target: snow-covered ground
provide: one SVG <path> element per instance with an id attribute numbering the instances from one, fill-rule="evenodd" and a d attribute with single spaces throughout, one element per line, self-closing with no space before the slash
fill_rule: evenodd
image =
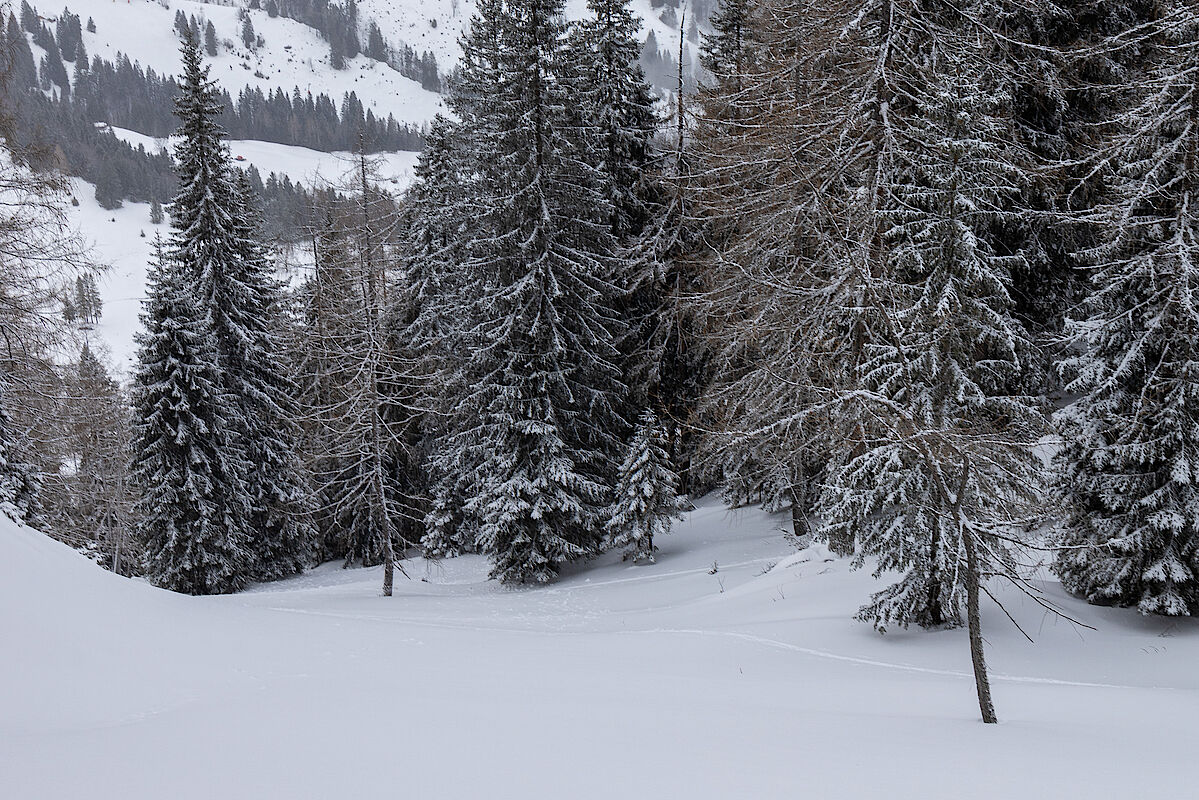
<path id="1" fill-rule="evenodd" d="M 295 182 L 310 186 L 326 183 L 344 183 L 347 175 L 354 170 L 355 155 L 348 152 L 325 152 L 302 147 L 255 140 L 230 140 L 228 144 L 236 166 L 255 166 L 264 180 L 271 173 L 288 176 Z M 420 153 L 410 151 L 376 153 L 369 158 L 377 166 L 378 178 L 394 191 L 406 187 L 412 177 Z M 149 152 L 160 152 L 166 150 L 171 140 L 151 137 L 132 130 L 111 126 L 107 129 L 114 135 L 134 147 L 143 146 Z"/>
<path id="2" fill-rule="evenodd" d="M 449 72 L 457 62 L 460 55 L 459 40 L 476 10 L 476 0 L 360 0 L 358 4 L 360 19 L 376 21 L 385 38 L 392 43 L 405 42 L 419 52 L 428 50 L 434 53 L 443 72 Z M 642 22 L 641 39 L 653 32 L 661 47 L 669 50 L 678 46 L 678 10 L 661 4 L 656 9 L 652 0 L 632 0 L 629 7 Z M 587 0 L 565 0 L 565 12 L 568 19 L 576 20 L 588 17 Z M 696 44 L 693 40 L 687 45 L 694 51 Z"/>
<path id="3" fill-rule="evenodd" d="M 632 566 L 609 555 L 545 588 L 510 591 L 485 580 L 486 564 L 471 556 L 434 565 L 412 560 L 392 599 L 379 596 L 380 571 L 324 566 L 303 577 L 229 597 L 189 598 L 112 576 L 38 533 L 0 522 L 0 760 L 4 796 L 16 798 L 309 798 L 394 796 L 428 798 L 1030 798 L 1051 797 L 1122 798 L 1195 796 L 1194 733 L 1199 712 L 1199 627 L 1191 620 L 1142 619 L 1134 612 L 1086 607 L 1047 582 L 1048 594 L 1098 631 L 1066 625 L 1008 593 L 1009 608 L 1037 641 L 1029 645 L 994 606 L 984 611 L 1000 726 L 978 722 L 964 631 L 878 633 L 849 619 L 877 582 L 816 546 L 795 553 L 782 537 L 783 518 L 706 501 L 669 537 L 654 565 Z"/>
<path id="4" fill-rule="evenodd" d="M 125 202 L 118 210 L 105 210 L 95 201 L 95 186 L 75 177 L 72 181 L 75 197 L 79 202 L 78 207 L 68 207 L 69 218 L 83 242 L 90 246 L 92 259 L 104 268 L 99 283 L 103 309 L 101 319 L 94 332 L 92 344 L 107 352 L 111 365 L 122 380 L 130 376 L 136 357 L 134 335 L 140 326 L 141 303 L 145 296 L 146 278 L 156 232 L 168 236 L 168 224 L 152 225 L 149 220 L 149 204 Z"/>

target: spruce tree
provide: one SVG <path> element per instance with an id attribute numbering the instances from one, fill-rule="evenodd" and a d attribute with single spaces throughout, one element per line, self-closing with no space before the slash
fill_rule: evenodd
<path id="1" fill-rule="evenodd" d="M 849 461 L 830 481 L 825 524 L 831 532 L 848 526 L 859 542 L 857 565 L 876 555 L 878 571 L 904 571 L 902 580 L 876 595 L 860 616 L 878 627 L 958 623 L 971 575 L 1012 569 L 1002 532 L 1031 509 L 1043 476 L 1033 448 L 1042 421 L 1033 400 L 1006 394 L 1004 382 L 1019 371 L 1018 347 L 1025 334 L 1010 314 L 1009 276 L 1016 259 L 996 253 L 987 238 L 988 226 L 999 212 L 1003 198 L 1017 192 L 1019 171 L 1005 150 L 1000 123 L 992 115 L 999 101 L 985 90 L 985 71 L 952 51 L 942 54 L 936 69 L 921 70 L 913 83 L 920 91 L 898 175 L 912 176 L 885 186 L 891 197 L 882 218 L 889 257 L 888 274 L 873 285 L 890 321 L 885 334 L 867 347 L 862 379 L 886 423 L 862 454 Z"/>
<path id="2" fill-rule="evenodd" d="M 242 479 L 250 467 L 236 441 L 236 420 L 228 415 L 237 404 L 222 390 L 218 351 L 209 321 L 195 293 L 194 279 L 185 265 L 167 256 L 159 242 L 157 259 L 151 268 L 133 391 L 135 417 L 132 474 L 142 493 L 139 503 L 139 537 L 146 553 L 146 573 L 151 582 L 174 591 L 191 594 L 229 593 L 243 588 L 253 565 L 247 489 Z"/>
<path id="3" fill-rule="evenodd" d="M 1135 607 L 1144 614 L 1183 615 L 1199 612 L 1199 474 L 1196 467 L 1199 430 L 1199 230 L 1195 211 L 1199 193 L 1199 128 L 1199 104 L 1193 77 L 1199 66 L 1199 17 L 1192 8 L 1173 4 L 1164 11 L 1174 19 L 1140 42 L 1144 61 L 1129 76 L 1130 110 L 1117 117 L 1117 137 L 1111 145 L 1121 167 L 1110 179 L 1116 200 L 1101 210 L 1105 241 L 1085 255 L 1094 266 L 1092 292 L 1085 305 L 1086 318 L 1071 325 L 1086 350 L 1066 364 L 1070 391 L 1083 395 L 1060 415 L 1067 444 L 1062 453 L 1063 483 L 1070 509 L 1064 542 L 1056 567 L 1066 587 L 1096 603 Z"/>
<path id="4" fill-rule="evenodd" d="M 459 470 L 441 449 L 449 435 L 469 419 L 459 402 L 471 393 L 462 355 L 471 348 L 470 323 L 462 319 L 462 310 L 470 308 L 475 299 L 469 296 L 478 283 L 456 266 L 465 258 L 471 227 L 472 204 L 470 196 L 462 190 L 464 133 L 459 125 L 440 115 L 431 124 L 426 147 L 415 170 L 416 179 L 405 200 L 411 216 L 406 227 L 407 285 L 396 304 L 395 319 L 400 325 L 392 335 L 405 343 L 424 373 L 437 376 L 427 382 L 439 388 L 427 402 L 435 412 L 423 418 L 423 445 L 429 470 L 429 500 L 421 546 L 427 557 L 451 557 L 475 548 L 475 532 L 463 522 L 462 500 L 472 494 L 469 472 Z"/>
<path id="5" fill-rule="evenodd" d="M 215 57 L 218 52 L 215 28 L 212 22 L 207 21 L 204 32 L 204 42 L 205 52 L 211 57 Z"/>
<path id="6" fill-rule="evenodd" d="M 241 488 L 249 493 L 244 502 L 254 516 L 242 525 L 250 534 L 249 546 L 254 556 L 252 576 L 267 579 L 300 571 L 309 557 L 310 529 L 304 519 L 304 488 L 293 453 L 292 387 L 275 355 L 280 348 L 271 329 L 282 287 L 271 275 L 269 262 L 258 239 L 260 223 L 246 179 L 235 178 L 218 116 L 222 111 L 219 91 L 209 78 L 195 40 L 189 37 L 183 47 L 184 73 L 176 108 L 181 121 L 175 159 L 181 187 L 171 206 L 172 235 L 168 255 L 194 282 L 197 301 L 211 330 L 223 394 L 231 403 L 227 416 L 240 458 L 249 458 L 255 471 Z"/>
<path id="7" fill-rule="evenodd" d="M 301 572 L 311 560 L 315 534 L 309 518 L 309 494 L 296 453 L 297 427 L 296 389 L 277 356 L 283 349 L 279 327 L 285 285 L 273 275 L 269 257 L 260 242 L 262 220 L 246 173 L 237 171 L 235 190 L 239 203 L 234 221 L 238 247 L 240 282 L 246 289 L 244 323 L 237 334 L 241 345 L 222 360 L 223 380 L 228 392 L 241 400 L 246 457 L 254 467 L 246 480 L 251 507 L 252 548 L 256 557 L 254 576 L 260 580 L 270 580 Z"/>
<path id="8" fill-rule="evenodd" d="M 257 36 L 251 20 L 248 14 L 243 21 L 241 29 L 241 38 L 243 43 L 246 48 L 252 50 L 256 48 Z"/>
<path id="9" fill-rule="evenodd" d="M 657 417 L 651 410 L 643 412 L 620 467 L 610 519 L 607 524 L 609 536 L 608 545 L 614 548 L 624 548 L 624 558 L 654 560 L 654 539 L 670 532 L 672 520 L 681 519 L 682 499 L 678 494 L 678 477 L 671 468 Z"/>
<path id="10" fill-rule="evenodd" d="M 721 0 L 716 11 L 709 20 L 712 32 L 703 36 L 700 55 L 700 64 L 714 77 L 716 85 L 739 92 L 755 56 L 755 45 L 756 39 L 753 16 L 755 10 L 752 0 Z"/>
<path id="11" fill-rule="evenodd" d="M 463 509 L 493 564 L 492 575 L 506 582 L 543 582 L 551 579 L 566 560 L 597 550 L 602 539 L 602 518 L 612 483 L 611 463 L 617 450 L 618 410 L 624 390 L 617 375 L 612 286 L 604 280 L 613 243 L 607 224 L 609 209 L 600 191 L 591 139 L 569 124 L 573 73 L 565 51 L 565 25 L 559 0 L 482 3 L 466 40 L 460 77 L 451 99 L 473 157 L 467 171 L 479 212 L 470 240 L 467 266 L 479 288 L 472 314 L 474 343 L 464 368 L 465 384 L 476 388 L 462 405 L 477 412 L 446 439 L 444 472 L 464 471 L 473 490 Z"/>
<path id="12" fill-rule="evenodd" d="M 650 142 L 656 126 L 652 95 L 639 62 L 640 43 L 637 38 L 641 21 L 630 12 L 627 0 L 587 0 L 591 16 L 577 26 L 572 37 L 571 48 L 578 63 L 583 123 L 594 131 L 604 194 L 611 210 L 611 228 L 618 241 L 638 233 L 647 221 L 642 185 L 650 154 Z"/>

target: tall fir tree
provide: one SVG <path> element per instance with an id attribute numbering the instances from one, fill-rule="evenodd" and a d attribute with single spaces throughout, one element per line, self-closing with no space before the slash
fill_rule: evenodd
<path id="1" fill-rule="evenodd" d="M 300 571 L 309 558 L 312 534 L 305 516 L 306 493 L 294 453 L 292 387 L 275 355 L 280 349 L 271 325 L 283 287 L 271 275 L 269 261 L 258 239 L 260 222 L 246 178 L 235 177 L 218 117 L 222 110 L 219 91 L 202 62 L 199 46 L 189 32 L 182 47 L 184 69 L 176 110 L 181 122 L 175 160 L 181 188 L 171 204 L 171 237 L 167 256 L 191 281 L 214 343 L 222 394 L 230 404 L 225 416 L 231 445 L 236 451 L 228 460 L 249 460 L 255 471 L 236 487 L 249 493 L 234 509 L 248 508 L 252 516 L 238 526 L 250 533 L 248 545 L 254 557 L 249 568 L 249 577 L 269 579 Z"/>
<path id="2" fill-rule="evenodd" d="M 469 171 L 480 216 L 470 238 L 468 265 L 479 285 L 474 312 L 474 346 L 463 369 L 474 392 L 465 405 L 479 412 L 447 437 L 445 460 L 470 474 L 474 492 L 463 509 L 477 527 L 479 544 L 493 562 L 492 576 L 507 582 L 542 582 L 552 579 L 565 561 L 597 550 L 603 537 L 602 519 L 613 481 L 610 465 L 618 449 L 619 409 L 624 390 L 616 368 L 614 289 L 606 280 L 613 243 L 591 138 L 571 125 L 569 103 L 579 81 L 566 52 L 566 29 L 559 0 L 483 3 L 467 37 L 460 79 L 450 99 L 473 155 Z"/>
<path id="3" fill-rule="evenodd" d="M 133 389 L 135 416 L 132 474 L 142 493 L 139 503 L 139 537 L 146 553 L 146 575 L 156 585 L 186 594 L 210 594 L 234 592 L 243 588 L 253 565 L 247 489 L 242 478 L 250 468 L 235 440 L 236 420 L 228 414 L 237 405 L 222 389 L 218 352 L 209 321 L 198 300 L 192 274 L 163 252 L 161 244 L 151 270 Z"/>
<path id="4" fill-rule="evenodd" d="M 711 75 L 716 86 L 735 93 L 741 91 L 756 57 L 758 36 L 754 18 L 755 10 L 753 0 L 721 0 L 709 21 L 712 32 L 703 36 L 700 55 L 700 63 Z"/>
<path id="5" fill-rule="evenodd" d="M 239 170 L 235 179 L 235 191 L 239 205 L 234 219 L 240 283 L 246 289 L 243 323 L 236 334 L 240 346 L 222 361 L 223 378 L 227 391 L 240 399 L 245 427 L 242 432 L 247 459 L 254 467 L 247 480 L 251 506 L 252 546 L 256 556 L 254 578 L 270 580 L 301 572 L 312 560 L 315 535 L 310 516 L 310 494 L 296 451 L 297 429 L 296 389 L 277 356 L 283 349 L 280 321 L 284 290 L 283 282 L 275 278 L 267 252 L 260 241 L 262 221 L 247 174 Z"/>
<path id="6" fill-rule="evenodd" d="M 588 0 L 590 16 L 574 28 L 570 44 L 573 55 L 578 61 L 581 121 L 599 138 L 594 148 L 600 158 L 598 166 L 604 194 L 610 208 L 612 234 L 620 241 L 639 233 L 646 223 L 644 177 L 651 153 L 650 143 L 656 127 L 652 93 L 639 62 L 640 44 L 637 38 L 641 22 L 629 9 L 627 0 Z"/>

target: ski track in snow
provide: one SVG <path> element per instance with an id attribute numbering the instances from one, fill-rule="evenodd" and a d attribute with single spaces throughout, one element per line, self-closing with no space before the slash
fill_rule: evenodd
<path id="1" fill-rule="evenodd" d="M 903 672 L 943 676 L 973 681 L 974 674 L 956 670 L 933 668 L 837 653 L 743 632 L 694 629 L 655 628 L 640 630 L 601 630 L 600 635 L 633 636 L 654 636 L 669 635 L 699 637 L 720 637 L 805 655 L 811 657 Z M 496 633 L 545 637 L 566 636 L 574 637 L 595 635 L 597 631 L 525 628 L 457 623 L 448 621 L 343 613 L 277 606 L 270 606 L 265 609 L 274 612 L 335 619 L 478 633 Z M 991 680 L 1015 683 L 1118 690 L 1160 690 L 1186 692 L 1196 691 L 1187 687 L 1145 686 L 1069 680 L 1032 676 L 1013 675 L 991 672 Z M 692 570 L 673 574 L 690 574 Z"/>
<path id="2" fill-rule="evenodd" d="M 856 656 L 852 656 L 801 646 L 778 640 L 741 632 L 692 629 L 664 629 L 618 632 L 627 635 L 645 635 L 666 634 L 696 636 L 713 636 L 729 638 L 824 659 L 901 671 L 959 678 L 973 681 L 973 674 L 960 671 L 923 667 Z M 1142 686 L 1076 681 L 1030 676 L 1024 676 L 990 673 L 991 680 L 1018 683 L 1126 690 L 1161 689 L 1176 691 L 1194 691 L 1179 687 Z"/>

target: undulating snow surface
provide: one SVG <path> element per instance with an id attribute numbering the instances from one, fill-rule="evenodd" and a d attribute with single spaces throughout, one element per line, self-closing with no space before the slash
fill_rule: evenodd
<path id="1" fill-rule="evenodd" d="M 877 583 L 817 546 L 795 553 L 782 537 L 782 518 L 705 501 L 667 538 L 654 565 L 631 566 L 610 555 L 544 588 L 510 591 L 485 580 L 485 562 L 472 556 L 433 565 L 411 560 L 393 598 L 379 597 L 380 570 L 324 566 L 307 575 L 231 597 L 181 597 L 111 575 L 35 531 L 0 521 L 0 781 L 11 798 L 538 798 L 1089 798 L 1191 797 L 1195 794 L 1194 733 L 1199 713 L 1199 629 L 1192 620 L 1141 619 L 1133 612 L 1086 607 L 1046 583 L 1048 594 L 1099 631 L 1078 629 L 1007 593 L 1010 610 L 1037 641 L 1029 645 L 994 606 L 984 612 L 1000 726 L 978 722 L 964 631 L 879 634 L 849 618 Z"/>

